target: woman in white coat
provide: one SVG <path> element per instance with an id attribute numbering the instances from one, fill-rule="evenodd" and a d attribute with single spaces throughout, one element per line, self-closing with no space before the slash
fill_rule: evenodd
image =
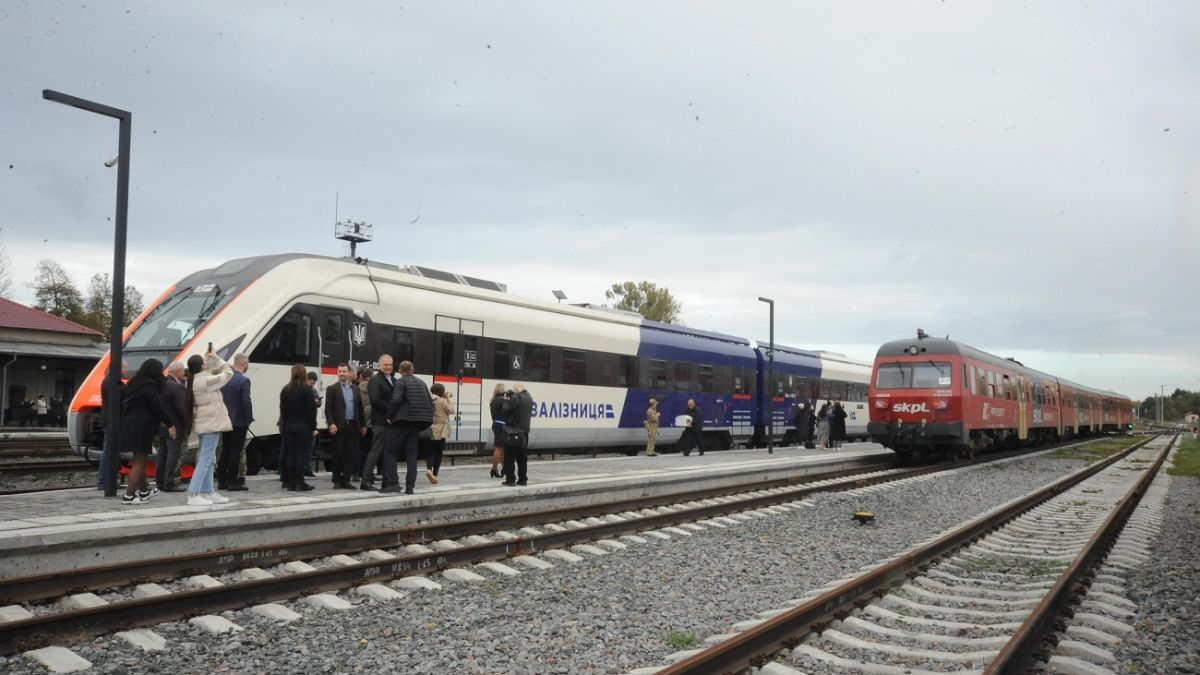
<path id="1" fill-rule="evenodd" d="M 206 506 L 216 503 L 225 503 L 230 500 L 215 491 L 213 481 L 217 445 L 223 432 L 232 430 L 232 425 L 220 390 L 232 378 L 233 372 L 230 366 L 214 353 L 210 351 L 205 357 L 194 355 L 187 360 L 188 373 L 186 387 L 187 434 L 194 433 L 199 436 L 199 448 L 198 457 L 188 490 L 188 505 Z"/>

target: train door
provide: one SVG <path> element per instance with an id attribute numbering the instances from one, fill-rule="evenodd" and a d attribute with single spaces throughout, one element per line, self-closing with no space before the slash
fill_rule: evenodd
<path id="1" fill-rule="evenodd" d="M 1028 439 L 1028 398 L 1025 380 L 1023 376 L 1017 375 L 1017 382 L 1018 414 L 1018 439 L 1023 441 Z"/>
<path id="2" fill-rule="evenodd" d="M 479 443 L 483 440 L 481 423 L 482 415 L 482 380 L 479 375 L 479 349 L 484 327 L 483 321 L 438 315 L 435 319 L 435 362 L 434 381 L 442 383 L 453 397 L 455 414 L 451 422 L 448 442 L 467 443 Z"/>

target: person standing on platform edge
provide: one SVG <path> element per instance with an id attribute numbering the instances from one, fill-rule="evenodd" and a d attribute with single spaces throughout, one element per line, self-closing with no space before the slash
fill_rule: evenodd
<path id="1" fill-rule="evenodd" d="M 104 490 L 108 469 L 107 460 L 110 435 L 105 431 L 102 441 L 102 447 L 97 480 L 97 489 Z M 104 383 L 101 388 L 101 408 L 99 414 L 100 425 L 103 430 L 107 418 L 107 413 L 105 409 L 107 402 L 107 370 L 104 375 Z M 123 359 L 121 365 L 119 386 L 123 393 L 128 375 L 128 363 Z M 120 459 L 118 455 L 118 464 Z"/>
<path id="2" fill-rule="evenodd" d="M 244 479 L 239 477 L 239 467 L 244 449 L 248 428 L 253 421 L 251 394 L 251 381 L 245 375 L 249 362 L 247 354 L 239 353 L 234 356 L 232 366 L 233 374 L 231 380 L 220 390 L 232 425 L 231 430 L 222 433 L 222 450 L 217 469 L 218 490 L 245 491 Z"/>
<path id="3" fill-rule="evenodd" d="M 828 416 L 830 405 L 827 401 L 819 410 L 817 414 L 817 442 L 820 447 L 825 448 L 829 448 L 829 420 Z"/>
<path id="4" fill-rule="evenodd" d="M 504 413 L 507 424 L 505 433 L 506 439 L 503 464 L 504 468 L 504 486 L 526 486 L 528 481 L 527 468 L 527 454 L 533 404 L 532 398 L 523 385 L 517 384 L 505 404 Z"/>
<path id="5" fill-rule="evenodd" d="M 304 481 L 308 450 L 311 446 L 311 439 L 317 435 L 317 424 L 316 420 L 317 408 L 314 404 L 317 395 L 309 384 L 304 365 L 296 364 L 291 367 L 289 382 L 280 391 L 280 413 L 281 427 L 285 437 L 284 443 L 285 451 L 283 474 L 283 482 L 288 491 L 310 491 L 315 488 Z"/>
<path id="6" fill-rule="evenodd" d="M 166 492 L 180 492 L 184 490 L 174 482 L 175 472 L 179 462 L 182 444 L 186 440 L 183 433 L 186 417 L 186 390 L 183 382 L 186 370 L 186 364 L 177 361 L 169 365 L 160 401 L 169 422 L 159 428 L 160 451 L 156 464 L 156 484 L 159 490 Z M 175 427 L 176 433 L 171 435 L 166 427 Z"/>
<path id="7" fill-rule="evenodd" d="M 385 477 L 380 492 L 399 492 L 400 488 L 396 466 L 398 453 L 402 453 L 406 460 L 406 475 L 404 493 L 412 495 L 414 491 L 417 469 L 417 447 L 418 435 L 422 430 L 430 427 L 433 419 L 433 406 L 430 391 L 423 381 L 414 375 L 414 364 L 408 360 L 399 363 L 400 378 L 396 381 L 387 411 L 390 438 L 385 450 Z"/>
<path id="8" fill-rule="evenodd" d="M 689 456 L 692 448 L 696 448 L 701 456 L 705 455 L 702 438 L 703 420 L 703 415 L 693 399 L 689 399 L 687 409 L 685 413 L 689 418 L 681 438 L 681 448 L 684 456 Z"/>
<path id="9" fill-rule="evenodd" d="M 332 482 L 335 489 L 354 489 L 350 482 L 354 471 L 360 439 L 366 432 L 365 412 L 360 390 L 354 381 L 348 364 L 342 363 L 337 366 L 338 381 L 327 388 L 325 394 L 324 413 L 328 431 L 332 439 Z"/>
<path id="10" fill-rule="evenodd" d="M 154 490 L 147 489 L 146 472 L 147 458 L 159 426 L 171 422 L 160 404 L 164 379 L 162 362 L 152 358 L 146 360 L 126 386 L 122 404 L 120 447 L 132 453 L 133 459 L 122 504 L 133 505 L 145 503 L 158 492 L 157 486 Z M 178 430 L 173 426 L 168 428 L 168 435 L 175 436 Z"/>
<path id="11" fill-rule="evenodd" d="M 360 485 L 360 490 L 374 490 L 374 477 L 380 461 L 384 456 L 388 439 L 387 413 L 394 387 L 393 370 L 393 359 L 390 355 L 384 354 L 379 357 L 378 363 L 379 369 L 368 381 L 368 396 L 370 403 L 370 422 L 373 436 L 370 450 L 363 467 L 363 479 Z"/>
<path id="12" fill-rule="evenodd" d="M 651 398 L 648 403 L 644 425 L 647 431 L 646 457 L 657 456 L 655 448 L 660 422 L 660 414 L 657 408 L 657 399 Z"/>
<path id="13" fill-rule="evenodd" d="M 456 410 L 450 400 L 453 395 L 448 393 L 442 383 L 434 383 L 430 389 L 430 393 L 433 397 L 433 421 L 431 426 L 432 438 L 426 463 L 427 467 L 426 476 L 433 485 L 439 483 L 438 476 L 446 442 L 450 435 L 450 420 Z"/>
<path id="14" fill-rule="evenodd" d="M 185 408 L 188 412 L 186 423 L 186 434 L 196 433 L 199 437 L 199 452 L 192 479 L 189 485 L 188 505 L 206 506 L 230 501 L 215 490 L 213 483 L 216 448 L 222 432 L 231 431 L 232 427 L 220 389 L 233 378 L 233 369 L 211 350 L 206 356 L 192 355 L 187 362 L 188 373 Z"/>
<path id="15" fill-rule="evenodd" d="M 492 429 L 494 440 L 493 447 L 492 464 L 490 475 L 493 479 L 501 477 L 499 469 L 503 461 L 505 444 L 506 444 L 505 433 L 506 422 L 504 412 L 506 386 L 502 383 L 497 383 L 489 403 L 489 408 L 492 421 Z"/>

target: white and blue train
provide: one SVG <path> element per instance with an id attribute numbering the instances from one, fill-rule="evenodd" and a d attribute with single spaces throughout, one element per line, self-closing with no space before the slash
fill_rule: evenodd
<path id="1" fill-rule="evenodd" d="M 614 449 L 631 451 L 645 444 L 644 416 L 649 398 L 658 399 L 661 413 L 660 445 L 678 441 L 687 400 L 694 398 L 705 416 L 704 441 L 713 448 L 766 444 L 766 393 L 773 390 L 774 436 L 779 443 L 793 438 L 797 403 L 839 398 L 849 407 L 848 434 L 864 436 L 866 387 L 871 367 L 834 355 L 775 346 L 775 386 L 767 384 L 767 346 L 744 338 L 649 321 L 636 314 L 601 308 L 557 304 L 513 297 L 500 284 L 436 270 L 298 253 L 238 259 L 189 275 L 156 299 L 125 333 L 124 357 L 132 372 L 148 357 L 168 363 L 202 352 L 210 342 L 225 359 L 240 351 L 249 354 L 255 416 L 247 458 L 252 467 L 276 457 L 278 392 L 292 364 L 301 363 L 321 374 L 323 386 L 333 382 L 338 362 L 375 366 L 381 353 L 412 362 L 426 382 L 442 382 L 453 395 L 457 411 L 449 444 L 485 450 L 491 445 L 488 403 L 495 384 L 525 384 L 537 402 L 530 439 L 531 449 Z M 70 444 L 86 457 L 97 458 L 101 448 L 100 383 L 109 361 L 105 356 L 83 384 L 69 408 Z"/>

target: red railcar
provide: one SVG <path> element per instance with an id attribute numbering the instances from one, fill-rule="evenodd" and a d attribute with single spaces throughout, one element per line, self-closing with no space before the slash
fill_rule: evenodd
<path id="1" fill-rule="evenodd" d="M 1122 430 L 1132 422 L 1132 403 L 1127 397 L 1086 387 L 1027 367 L 1015 360 L 1001 358 L 952 340 L 927 337 L 919 331 L 917 339 L 892 341 L 883 345 L 877 352 L 868 393 L 870 416 L 868 431 L 872 439 L 904 456 L 973 456 L 975 452 L 998 446 L 1015 446 L 1026 443 L 1039 444 L 1063 438 Z"/>

